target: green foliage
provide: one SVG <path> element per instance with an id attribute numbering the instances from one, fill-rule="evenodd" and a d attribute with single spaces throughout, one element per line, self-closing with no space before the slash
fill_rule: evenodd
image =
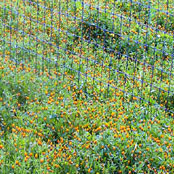
<path id="1" fill-rule="evenodd" d="M 0 174 L 17 173 L 21 174 L 36 173 L 68 173 L 76 174 L 80 173 L 103 174 L 116 173 L 120 174 L 161 173 L 174 173 L 174 162 L 173 113 L 165 111 L 165 108 L 174 111 L 173 94 L 174 89 L 173 72 L 173 37 L 171 33 L 173 26 L 173 16 L 158 12 L 159 4 L 154 2 L 141 0 L 142 5 L 135 1 L 121 0 L 88 1 L 76 0 L 59 1 L 55 0 L 41 1 L 33 0 L 29 2 L 20 0 L 14 2 L 7 0 L 0 3 L 5 9 L 0 7 L 0 18 L 3 25 L 0 25 L 0 33 L 2 37 L 0 41 L 0 159 Z M 164 6 L 163 8 L 171 14 L 171 9 Z M 162 0 L 160 5 L 167 2 Z M 17 9 L 19 14 L 14 13 Z"/>

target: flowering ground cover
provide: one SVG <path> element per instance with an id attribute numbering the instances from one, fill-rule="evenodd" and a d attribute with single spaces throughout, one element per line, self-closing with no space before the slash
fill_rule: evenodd
<path id="1" fill-rule="evenodd" d="M 0 173 L 17 173 L 21 174 L 34 173 L 92 173 L 96 174 L 119 173 L 125 174 L 156 173 L 174 173 L 174 92 L 173 43 L 174 18 L 173 11 L 174 5 L 172 1 L 167 4 L 165 0 L 157 1 L 85 0 L 48 1 L 30 0 L 5 0 L 0 3 L 0 17 L 1 21 L 0 30 L 0 133 Z"/>

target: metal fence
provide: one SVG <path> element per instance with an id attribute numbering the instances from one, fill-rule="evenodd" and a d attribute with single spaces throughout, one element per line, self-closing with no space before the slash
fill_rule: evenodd
<path id="1" fill-rule="evenodd" d="M 163 110 L 172 116 L 174 112 L 174 70 L 173 66 L 174 56 L 174 1 L 164 0 L 153 1 L 153 0 L 79 0 L 19 0 L 15 1 L 11 0 L 3 0 L 1 3 L 0 14 L 1 23 L 0 30 L 1 34 L 0 43 L 1 45 L 0 52 L 3 59 L 8 57 L 13 61 L 15 66 L 21 65 L 25 66 L 29 63 L 36 73 L 41 74 L 46 72 L 50 75 L 53 71 L 64 79 L 67 74 L 73 77 L 72 83 L 75 84 L 89 96 L 93 96 L 98 100 L 104 101 L 107 98 L 122 99 L 128 106 L 130 102 L 135 102 L 143 106 L 154 106 Z"/>

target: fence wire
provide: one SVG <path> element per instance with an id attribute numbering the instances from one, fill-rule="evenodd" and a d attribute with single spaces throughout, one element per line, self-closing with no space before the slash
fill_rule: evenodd
<path id="1" fill-rule="evenodd" d="M 173 66 L 174 58 L 174 2 L 166 0 L 154 1 L 150 0 L 146 1 L 142 0 L 137 1 L 129 0 L 53 0 L 31 0 L 19 0 L 15 1 L 9 0 L 3 0 L 1 3 L 1 21 L 0 32 L 2 37 L 0 38 L 1 48 L 1 55 L 3 59 L 8 57 L 14 62 L 16 66 L 29 63 L 36 73 L 44 73 L 45 71 L 51 74 L 53 69 L 62 74 L 62 80 L 64 80 L 66 74 L 74 76 L 74 83 L 88 95 L 93 95 L 102 100 L 109 97 L 122 98 L 127 105 L 131 102 L 136 102 L 142 105 L 149 106 L 153 105 L 158 108 L 160 108 L 171 115 L 174 113 L 174 70 Z"/>

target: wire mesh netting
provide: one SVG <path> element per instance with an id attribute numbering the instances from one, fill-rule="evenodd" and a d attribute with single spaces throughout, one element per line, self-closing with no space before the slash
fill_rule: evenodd
<path id="1" fill-rule="evenodd" d="M 2 20 L 1 32 L 3 37 L 1 37 L 2 53 L 3 58 L 8 57 L 15 62 L 16 66 L 22 63 L 24 66 L 27 62 L 31 62 L 34 69 L 38 72 L 44 72 L 46 69 L 50 74 L 53 69 L 57 72 L 66 73 L 73 76 L 74 82 L 88 95 L 92 95 L 97 96 L 101 100 L 107 97 L 118 98 L 122 97 L 124 102 L 136 101 L 144 105 L 154 105 L 163 109 L 173 114 L 174 100 L 174 81 L 172 80 L 174 71 L 173 66 L 173 31 L 174 27 L 173 2 L 163 1 L 102 1 L 76 1 L 25 1 L 14 2 L 6 1 L 2 2 L 1 14 Z"/>
<path id="2" fill-rule="evenodd" d="M 158 116 L 170 117 L 174 117 L 174 70 L 173 66 L 174 60 L 174 1 L 170 0 L 63 0 L 4 0 L 0 2 L 0 17 L 1 21 L 0 32 L 0 59 L 1 75 L 0 79 L 12 72 L 14 80 L 18 80 L 17 73 L 22 71 L 22 74 L 28 74 L 28 82 L 33 78 L 30 72 L 34 72 L 35 75 L 44 77 L 42 82 L 46 83 L 47 77 L 57 84 L 64 82 L 66 84 L 61 88 L 77 93 L 72 95 L 74 105 L 81 99 L 87 100 L 88 104 L 96 103 L 95 109 L 99 102 L 101 106 L 108 104 L 104 113 L 115 113 L 118 118 L 123 114 L 130 113 L 134 116 L 129 118 L 130 124 L 135 119 L 137 115 L 141 115 L 141 119 L 146 119 L 147 115 L 155 119 Z M 26 93 L 18 99 L 18 103 L 23 105 L 27 95 L 36 88 L 32 88 L 27 91 L 21 86 L 18 91 Z M 67 109 L 64 105 L 69 105 L 68 95 L 63 102 L 62 108 Z M 0 88 L 0 94 L 8 99 L 8 95 Z M 3 70 L 6 64 L 9 69 L 7 72 Z"/>

